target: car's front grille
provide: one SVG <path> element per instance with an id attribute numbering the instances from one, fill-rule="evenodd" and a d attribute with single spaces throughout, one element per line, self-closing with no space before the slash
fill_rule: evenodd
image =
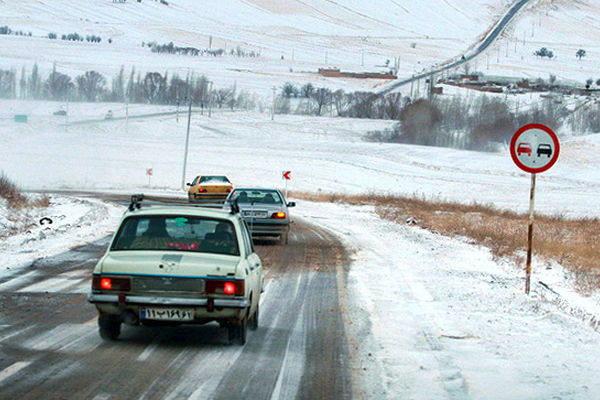
<path id="1" fill-rule="evenodd" d="M 204 292 L 205 284 L 203 279 L 193 278 L 167 277 L 133 277 L 132 291 L 137 292 L 191 292 L 202 293 Z"/>

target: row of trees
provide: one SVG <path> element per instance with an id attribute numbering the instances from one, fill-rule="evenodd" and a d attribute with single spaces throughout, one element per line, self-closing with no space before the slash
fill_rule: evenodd
<path id="1" fill-rule="evenodd" d="M 548 126 L 555 130 L 565 128 L 577 132 L 600 132 L 600 105 L 592 102 L 588 101 L 574 111 L 567 109 L 563 104 L 558 104 L 552 99 L 547 99 L 526 109 L 512 109 L 505 98 L 482 96 L 472 100 L 456 97 L 450 99 L 437 98 L 433 101 L 422 99 L 406 103 L 399 113 L 399 122 L 390 130 L 371 132 L 367 135 L 367 140 L 429 145 L 488 151 L 495 151 L 508 145 L 513 134 L 519 127 L 534 121 Z"/>
<path id="2" fill-rule="evenodd" d="M 392 130 L 370 133 L 366 138 L 370 140 L 397 142 L 493 151 L 506 144 L 518 127 L 532 121 L 541 123 L 556 129 L 566 126 L 575 132 L 600 132 L 600 105 L 590 100 L 573 111 L 549 98 L 526 109 L 511 105 L 505 97 L 481 95 L 473 99 L 462 97 L 436 97 L 432 100 L 404 98 L 400 93 L 380 95 L 369 92 L 348 92 L 313 86 L 309 83 L 299 87 L 289 83 L 284 85 L 271 104 L 265 104 L 256 96 L 237 90 L 236 86 L 215 89 L 206 76 L 190 74 L 184 77 L 174 74 L 154 72 L 141 73 L 132 68 L 128 74 L 122 67 L 117 75 L 113 77 L 109 86 L 105 77 L 96 71 L 88 71 L 73 78 L 54 69 L 44 80 L 35 64 L 29 73 L 23 67 L 20 76 L 13 70 L 0 70 L 0 98 L 8 98 L 96 101 L 110 101 L 158 104 L 182 104 L 190 101 L 197 106 L 227 107 L 231 109 L 262 109 L 274 107 L 274 112 L 281 114 L 329 115 L 344 117 L 378 119 L 390 119 L 399 121 Z"/>
<path id="3" fill-rule="evenodd" d="M 150 48 L 152 52 L 157 53 L 175 54 L 197 56 L 208 56 L 219 57 L 228 54 L 232 56 L 243 57 L 248 57 L 255 58 L 260 56 L 260 52 L 250 51 L 245 51 L 239 45 L 234 49 L 230 49 L 229 53 L 225 50 L 221 48 L 215 49 L 200 49 L 192 47 L 185 47 L 175 46 L 173 42 L 169 42 L 168 44 L 158 44 L 155 42 L 151 42 L 147 43 L 142 43 L 142 46 L 146 46 Z"/>
<path id="4" fill-rule="evenodd" d="M 17 31 L 13 31 L 9 26 L 0 26 L 0 35 L 7 35 L 26 36 L 32 36 L 32 32 L 27 33 L 21 30 Z"/>
<path id="5" fill-rule="evenodd" d="M 159 104 L 173 104 L 184 103 L 191 99 L 194 105 L 204 106 L 209 104 L 219 107 L 254 109 L 259 103 L 258 98 L 242 91 L 238 91 L 235 85 L 229 88 L 215 88 L 205 75 L 195 76 L 191 74 L 185 77 L 175 74 L 170 77 L 168 73 L 150 72 L 143 74 L 132 69 L 127 75 L 123 67 L 113 79 L 109 88 L 106 77 L 96 71 L 91 70 L 72 78 L 53 67 L 52 71 L 45 79 L 40 73 L 36 64 L 29 73 L 23 67 L 19 78 L 15 70 L 0 70 L 0 98 L 20 98 L 24 99 L 70 101 L 85 101 L 89 102 L 106 101 Z"/>

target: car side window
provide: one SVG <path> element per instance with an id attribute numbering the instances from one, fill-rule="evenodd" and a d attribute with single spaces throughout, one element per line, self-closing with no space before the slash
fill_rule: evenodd
<path id="1" fill-rule="evenodd" d="M 197 176 L 193 181 L 191 185 L 194 186 L 196 185 L 199 178 L 199 176 Z"/>
<path id="2" fill-rule="evenodd" d="M 245 244 L 248 251 L 248 255 L 254 253 L 254 249 L 253 244 L 246 221 L 242 220 L 243 224 L 242 232 L 244 239 Z"/>

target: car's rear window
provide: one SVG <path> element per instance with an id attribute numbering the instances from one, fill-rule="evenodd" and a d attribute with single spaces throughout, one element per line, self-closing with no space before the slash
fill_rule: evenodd
<path id="1" fill-rule="evenodd" d="M 266 204 L 282 204 L 282 199 L 278 192 L 274 190 L 258 190 L 240 189 L 236 189 L 232 194 L 232 199 L 237 198 L 238 203 Z"/>
<path id="2" fill-rule="evenodd" d="M 230 183 L 230 181 L 224 176 L 202 176 L 199 181 L 198 183 Z"/>
<path id="3" fill-rule="evenodd" d="M 123 221 L 112 245 L 111 250 L 166 250 L 211 253 L 233 255 L 239 255 L 239 249 L 233 223 L 226 220 L 183 216 L 153 216 L 129 217 Z"/>

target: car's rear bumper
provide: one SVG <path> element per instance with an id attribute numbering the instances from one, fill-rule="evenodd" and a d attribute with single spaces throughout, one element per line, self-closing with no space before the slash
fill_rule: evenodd
<path id="1" fill-rule="evenodd" d="M 217 199 L 224 200 L 226 199 L 229 193 L 211 193 L 207 194 L 201 193 L 192 193 L 187 195 L 190 200 L 213 200 Z"/>
<path id="2" fill-rule="evenodd" d="M 151 296 L 128 295 L 110 294 L 106 294 L 88 293 L 88 301 L 93 304 L 136 305 L 144 305 L 180 307 L 208 307 L 212 301 L 211 307 L 220 308 L 246 308 L 250 306 L 249 300 L 243 297 L 234 297 L 229 299 L 217 298 L 191 298 L 173 297 Z"/>
<path id="3" fill-rule="evenodd" d="M 263 221 L 255 219 L 245 218 L 247 224 L 251 235 L 256 236 L 276 236 L 287 233 L 289 230 L 289 221 L 282 222 L 276 221 Z"/>

